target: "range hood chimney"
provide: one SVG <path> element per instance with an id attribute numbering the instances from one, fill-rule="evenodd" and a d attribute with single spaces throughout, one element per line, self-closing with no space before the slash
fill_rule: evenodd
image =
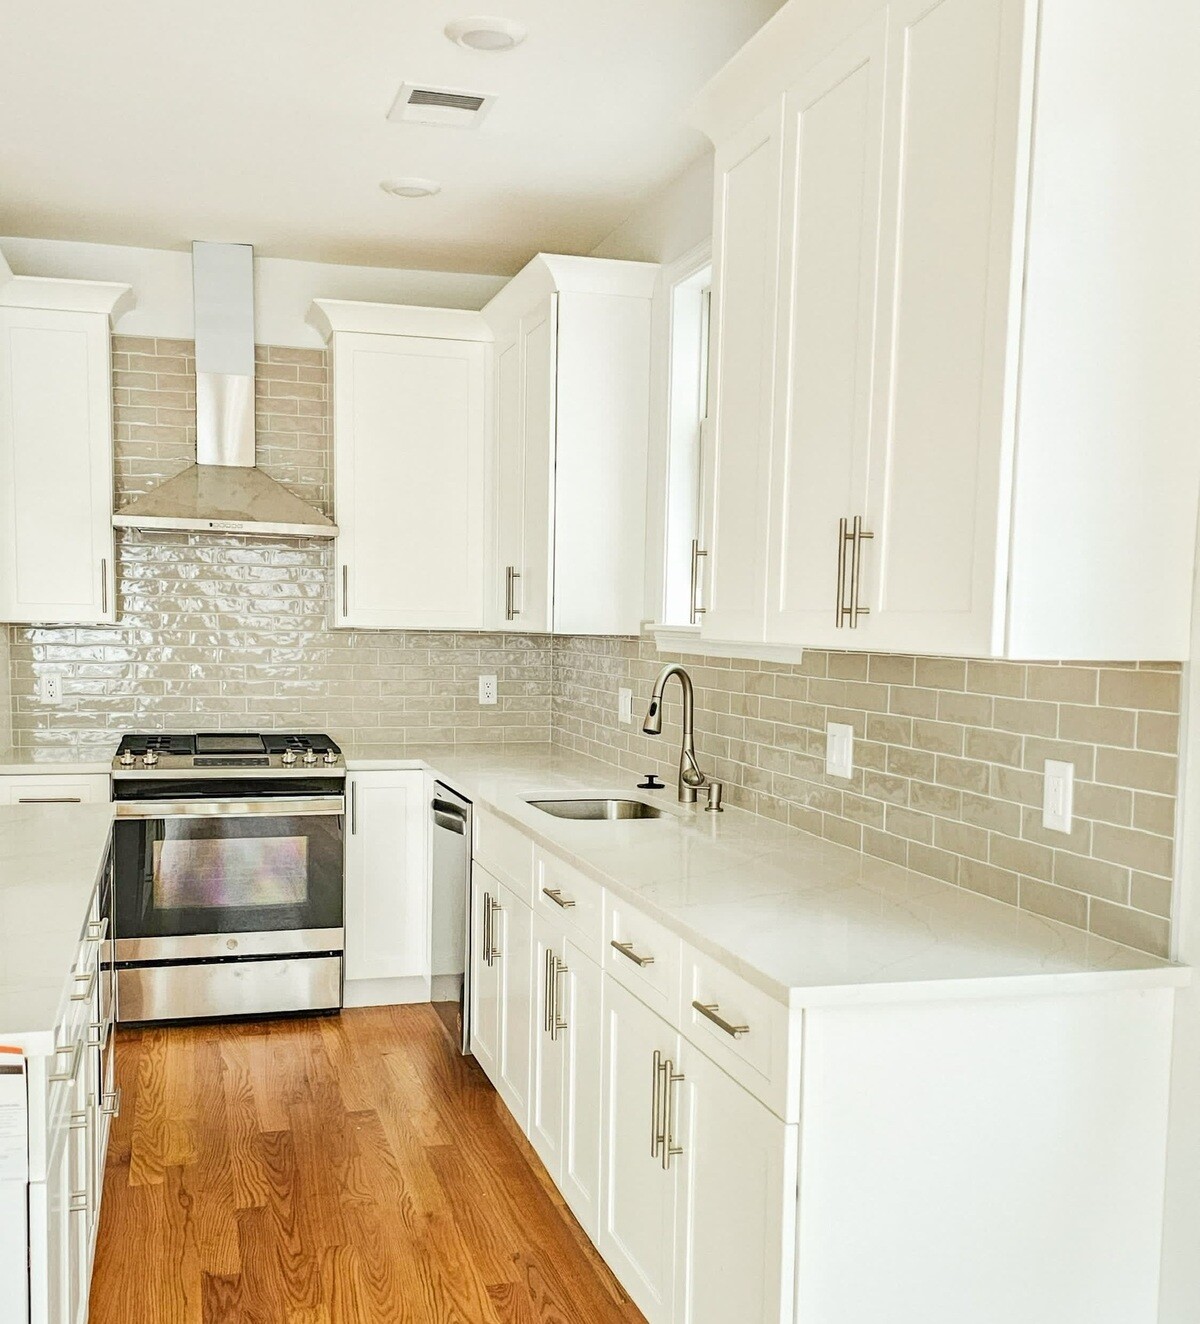
<path id="1" fill-rule="evenodd" d="M 155 530 L 238 532 L 246 535 L 332 537 L 339 531 L 333 522 L 255 467 L 254 398 L 253 249 L 248 245 L 197 242 L 193 244 L 194 319 L 196 352 L 197 463 L 122 507 L 112 518 L 115 527 Z"/>

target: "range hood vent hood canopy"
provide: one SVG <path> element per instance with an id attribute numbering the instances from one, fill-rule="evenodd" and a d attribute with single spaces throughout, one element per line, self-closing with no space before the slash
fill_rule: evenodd
<path id="1" fill-rule="evenodd" d="M 122 507 L 113 517 L 113 526 L 149 530 L 239 532 L 247 535 L 332 537 L 338 532 L 336 524 L 254 466 L 254 379 L 253 250 L 249 245 L 193 243 L 194 314 L 196 351 L 197 463 Z"/>

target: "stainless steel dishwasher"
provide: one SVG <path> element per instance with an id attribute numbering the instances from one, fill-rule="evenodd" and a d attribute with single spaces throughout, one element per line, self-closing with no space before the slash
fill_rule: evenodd
<path id="1" fill-rule="evenodd" d="M 432 803 L 432 997 L 435 1010 L 458 1040 L 465 1055 L 470 1053 L 470 902 L 472 834 L 472 803 L 442 782 L 435 782 Z"/>

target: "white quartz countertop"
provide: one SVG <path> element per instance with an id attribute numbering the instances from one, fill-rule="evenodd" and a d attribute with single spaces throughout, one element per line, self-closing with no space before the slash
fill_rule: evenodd
<path id="1" fill-rule="evenodd" d="M 0 775 L 93 774 L 109 774 L 117 743 L 114 739 L 111 749 L 102 748 L 85 750 L 77 748 L 45 749 L 26 749 L 0 748 Z"/>
<path id="2" fill-rule="evenodd" d="M 1136 986 L 1182 985 L 1190 981 L 1190 970 L 731 807 L 720 815 L 677 804 L 673 783 L 661 792 L 638 792 L 636 776 L 550 746 L 358 748 L 344 745 L 348 770 L 426 766 L 469 799 L 528 832 L 534 839 L 773 996 L 796 1006 L 942 997 L 975 997 Z M 584 791 L 617 792 L 648 800 L 667 811 L 661 819 L 596 822 L 559 820 L 527 805 L 527 798 Z"/>
<path id="3" fill-rule="evenodd" d="M 51 1051 L 58 1012 L 88 917 L 88 905 L 104 865 L 113 816 L 111 804 L 77 805 L 0 806 L 0 1044 L 17 1046 L 32 1054 Z"/>

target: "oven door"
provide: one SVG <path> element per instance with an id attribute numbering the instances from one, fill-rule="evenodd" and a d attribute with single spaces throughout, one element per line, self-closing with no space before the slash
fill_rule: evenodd
<path id="1" fill-rule="evenodd" d="M 343 855 L 344 799 L 340 794 L 317 797 L 118 802 L 114 838 L 117 962 L 266 956 L 343 950 Z"/>

